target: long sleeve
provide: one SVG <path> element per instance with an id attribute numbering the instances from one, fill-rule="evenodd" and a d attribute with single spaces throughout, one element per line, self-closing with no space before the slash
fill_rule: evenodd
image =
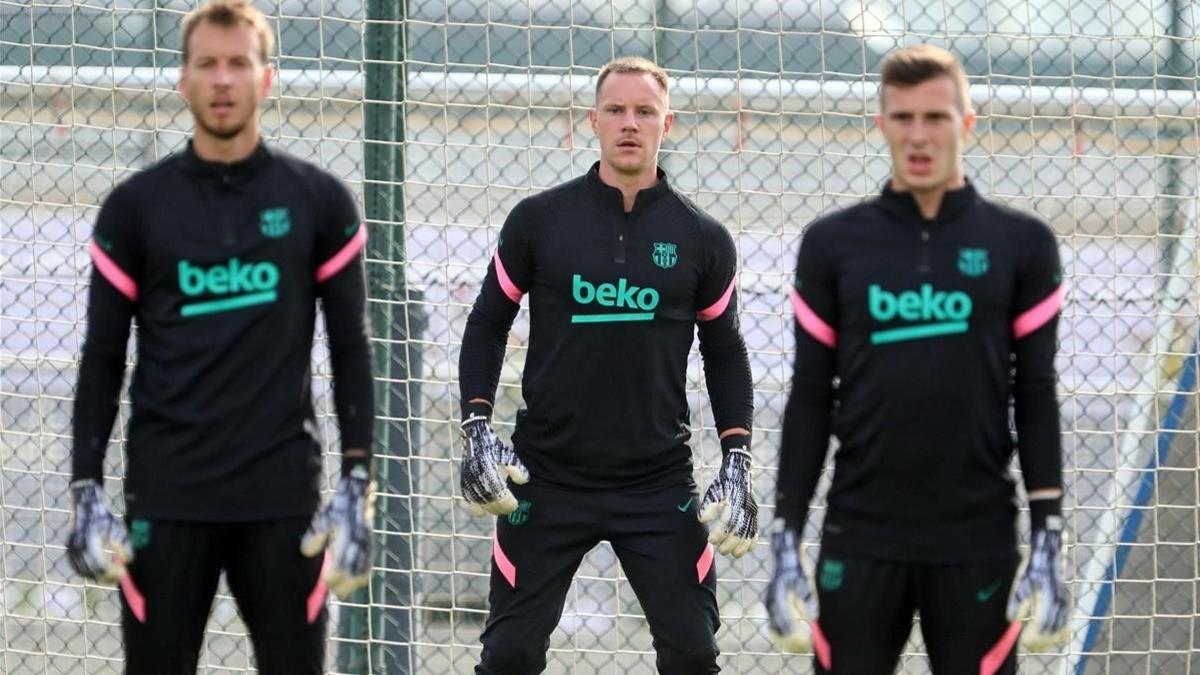
<path id="1" fill-rule="evenodd" d="M 89 293 L 86 335 L 82 351 L 73 412 L 72 480 L 88 479 L 101 480 L 106 449 L 118 409 L 131 321 L 134 315 L 139 288 L 137 279 L 140 275 L 140 245 L 136 238 L 136 215 L 129 206 L 122 187 L 118 187 L 106 199 L 97 221 L 94 238 L 89 247 L 93 265 Z"/>
<path id="2" fill-rule="evenodd" d="M 368 322 L 366 312 L 365 268 L 363 258 L 366 232 L 350 194 L 343 185 L 335 182 L 332 186 L 327 212 L 318 235 L 316 269 L 317 294 L 321 301 L 324 312 L 334 381 L 334 401 L 341 433 L 342 450 L 357 449 L 371 453 L 373 446 L 373 432 L 375 409 Z"/>
<path id="3" fill-rule="evenodd" d="M 1062 456 L 1060 430 L 1060 413 L 1056 396 L 1056 375 L 1054 361 L 1057 345 L 1057 324 L 1065 293 L 1056 241 L 1052 232 L 1047 226 L 1037 223 L 1038 239 L 1030 249 L 1015 289 L 1013 328 L 1014 376 L 1013 384 L 1014 418 L 1016 428 L 1018 454 L 1027 491 L 1062 487 Z"/>
<path id="4" fill-rule="evenodd" d="M 702 304 L 697 313 L 699 345 L 705 372 L 707 387 L 718 432 L 740 427 L 750 430 L 753 422 L 753 385 L 747 350 L 740 328 L 738 316 L 736 265 L 736 251 L 732 239 L 724 228 L 720 228 L 717 241 L 711 253 L 712 261 L 709 272 L 703 283 L 700 295 Z"/>
<path id="5" fill-rule="evenodd" d="M 776 514 L 792 529 L 802 531 L 829 447 L 834 397 L 833 381 L 836 370 L 836 288 L 829 251 L 822 247 L 819 230 L 811 226 L 802 242 L 793 285 L 789 293 L 795 319 L 795 356 L 791 388 L 784 416 L 776 499 Z"/>
<path id="6" fill-rule="evenodd" d="M 459 359 L 460 403 L 465 419 L 470 400 L 481 399 L 493 404 L 502 366 L 509 332 L 520 306 L 521 299 L 531 286 L 533 264 L 529 231 L 534 224 L 535 213 L 528 199 L 519 203 L 510 213 L 502 229 L 497 250 L 490 263 L 481 289 L 466 322 Z"/>

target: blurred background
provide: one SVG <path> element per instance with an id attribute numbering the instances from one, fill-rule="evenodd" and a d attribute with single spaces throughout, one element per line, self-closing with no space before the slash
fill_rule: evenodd
<path id="1" fill-rule="evenodd" d="M 669 70 L 676 123 L 659 158 L 674 185 L 729 228 L 740 248 L 742 317 L 754 374 L 756 484 L 764 530 L 770 525 L 782 410 L 789 387 L 793 324 L 786 294 L 802 230 L 813 218 L 876 193 L 889 175 L 887 148 L 873 128 L 880 59 L 896 47 L 926 42 L 949 48 L 964 61 L 979 122 L 967 152 L 967 173 L 983 194 L 1043 217 L 1059 235 L 1069 289 L 1060 329 L 1059 359 L 1073 607 L 1071 645 L 1059 655 L 1021 657 L 1021 673 L 1200 673 L 1197 385 L 1197 30 L 1200 6 L 1190 0 L 899 1 L 719 0 L 256 0 L 277 31 L 279 82 L 263 113 L 268 142 L 335 172 L 354 189 L 369 225 L 368 274 L 379 406 L 379 552 L 373 584 L 351 602 L 334 604 L 329 670 L 340 673 L 468 673 L 474 665 L 486 603 L 492 521 L 470 518 L 457 502 L 457 359 L 462 330 L 506 214 L 521 198 L 583 173 L 599 156 L 586 117 L 598 68 L 616 55 L 645 55 Z M 91 270 L 86 248 L 99 205 L 116 183 L 183 146 L 192 118 L 176 93 L 180 22 L 193 0 L 0 0 L 0 673 L 122 673 L 117 595 L 71 575 L 63 550 L 68 521 L 70 417 Z M 653 650 L 641 610 L 606 543 L 586 557 L 551 642 L 550 673 L 653 673 Z M 810 657 L 778 655 L 769 641 L 760 599 L 769 573 L 766 541 L 740 561 L 718 558 L 721 664 L 730 673 L 811 673 Z M 251 673 L 254 660 L 235 608 L 224 592 L 215 605 L 202 662 L 204 673 Z M 721 459 L 697 352 L 689 368 L 697 482 L 706 486 Z M 523 309 L 512 332 L 495 416 L 505 437 L 520 403 L 519 380 L 529 324 Z M 325 347 L 314 348 L 315 391 L 328 448 L 338 448 Z M 108 455 L 109 492 L 120 511 L 125 408 Z M 929 673 L 916 630 L 902 660 L 903 673 Z M 813 561 L 823 508 L 817 503 L 806 534 L 806 556 Z"/>

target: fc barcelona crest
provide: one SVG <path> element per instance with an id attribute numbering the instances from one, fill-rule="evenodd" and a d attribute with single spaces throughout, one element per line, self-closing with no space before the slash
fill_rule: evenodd
<path id="1" fill-rule="evenodd" d="M 821 589 L 828 591 L 835 591 L 842 586 L 844 578 L 844 562 L 833 559 L 825 559 L 822 566 L 819 581 Z"/>
<path id="2" fill-rule="evenodd" d="M 653 242 L 653 248 L 652 259 L 655 264 L 661 268 L 668 269 L 674 266 L 677 261 L 676 244 L 665 242 Z"/>
<path id="3" fill-rule="evenodd" d="M 971 277 L 978 277 L 984 275 L 988 270 L 989 266 L 988 253 L 986 249 L 978 248 L 963 248 L 959 250 L 958 265 L 958 269 L 965 275 Z"/>
<path id="4" fill-rule="evenodd" d="M 515 510 L 508 515 L 509 523 L 515 526 L 523 525 L 528 520 L 530 513 L 529 513 L 532 505 L 530 501 L 525 500 L 521 500 Z"/>
<path id="5" fill-rule="evenodd" d="M 269 238 L 280 238 L 286 235 L 290 230 L 291 225 L 289 212 L 287 207 L 278 207 L 263 210 L 260 215 L 260 230 L 263 235 Z"/>

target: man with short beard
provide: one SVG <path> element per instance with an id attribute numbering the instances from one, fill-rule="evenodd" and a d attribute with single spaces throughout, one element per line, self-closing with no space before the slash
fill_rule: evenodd
<path id="1" fill-rule="evenodd" d="M 263 144 L 258 111 L 274 80 L 272 28 L 247 0 L 213 0 L 184 17 L 180 89 L 196 125 L 188 147 L 121 182 L 103 202 L 90 249 L 94 265 L 75 406 L 69 559 L 75 570 L 89 578 L 120 582 L 127 674 L 165 675 L 194 673 L 219 575 L 224 571 L 251 637 L 259 672 L 277 675 L 324 672 L 327 588 L 343 596 L 367 582 L 371 561 L 371 463 L 373 396 L 365 313 L 364 227 L 350 193 L 332 174 Z M 318 511 L 322 449 L 311 396 L 311 352 L 317 299 L 323 305 L 335 380 L 334 395 L 341 433 L 343 465 L 335 497 Z M 132 411 L 126 437 L 125 524 L 108 512 L 102 490 L 104 453 L 118 408 L 130 322 L 138 323 L 136 363 L 130 388 Z"/>

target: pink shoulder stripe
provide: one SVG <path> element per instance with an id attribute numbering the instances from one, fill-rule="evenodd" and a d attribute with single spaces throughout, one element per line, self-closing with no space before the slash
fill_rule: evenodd
<path id="1" fill-rule="evenodd" d="M 136 301 L 138 294 L 137 284 L 112 258 L 108 256 L 96 241 L 92 241 L 89 248 L 90 254 L 97 269 L 108 282 L 131 301 Z"/>
<path id="2" fill-rule="evenodd" d="M 358 230 L 342 248 L 328 260 L 319 266 L 316 272 L 316 282 L 320 283 L 334 276 L 353 260 L 365 245 L 367 236 L 364 224 L 360 223 Z"/>
<path id="3" fill-rule="evenodd" d="M 518 287 L 510 278 L 497 251 L 494 256 L 495 268 L 498 280 L 500 284 L 502 292 L 513 302 L 519 304 L 525 292 Z"/>
<path id="4" fill-rule="evenodd" d="M 699 311 L 696 315 L 700 321 L 709 321 L 717 318 L 723 314 L 727 308 L 731 300 L 733 292 L 736 286 L 737 279 L 736 274 L 732 279 L 720 298 L 711 305 Z"/>
<path id="5" fill-rule="evenodd" d="M 1013 334 L 1015 339 L 1020 339 L 1032 333 L 1047 323 L 1062 309 L 1065 293 L 1065 283 L 1062 283 L 1048 296 L 1033 307 L 1017 317 L 1013 324 Z"/>
<path id="6" fill-rule="evenodd" d="M 790 297 L 796 318 L 805 331 L 818 341 L 831 349 L 836 348 L 836 331 L 817 315 L 804 301 L 794 286 L 790 291 Z"/>

